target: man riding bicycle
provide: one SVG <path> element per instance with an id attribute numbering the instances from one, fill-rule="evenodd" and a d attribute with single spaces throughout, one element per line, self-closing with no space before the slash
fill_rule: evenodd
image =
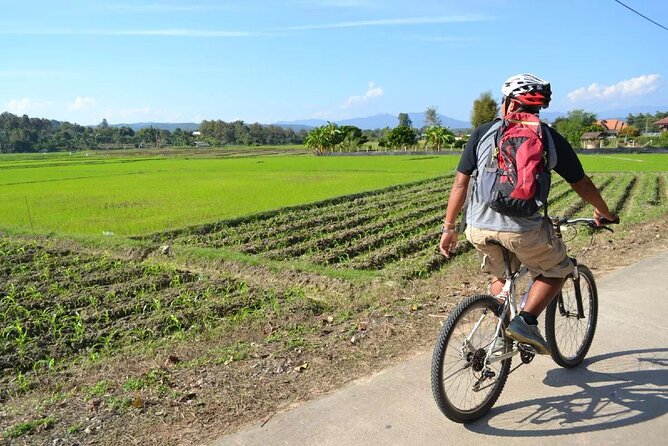
<path id="1" fill-rule="evenodd" d="M 503 247 L 510 251 L 512 265 L 516 269 L 520 263 L 526 266 L 534 279 L 525 304 L 520 314 L 513 319 L 506 330 L 506 335 L 517 341 L 531 345 L 538 354 L 549 354 L 549 348 L 538 328 L 537 318 L 561 289 L 565 277 L 573 271 L 574 266 L 567 255 L 566 248 L 561 239 L 556 238 L 551 223 L 537 211 L 529 217 L 512 217 L 492 210 L 480 196 L 480 175 L 476 175 L 466 214 L 466 237 L 482 255 L 482 270 L 494 276 L 489 291 L 497 297 L 501 292 L 505 281 L 504 274 Z M 485 162 L 479 154 L 481 141 L 488 136 L 494 123 L 490 122 L 476 128 L 468 141 L 460 160 L 448 203 L 439 246 L 441 253 L 447 257 L 451 255 L 457 243 L 456 219 L 466 200 L 469 183 L 473 173 L 482 170 Z M 597 224 L 601 224 L 601 219 L 616 220 L 596 187 L 586 174 L 570 143 L 554 129 L 545 126 L 549 133 L 548 137 L 553 143 L 556 160 L 553 169 L 568 182 L 574 191 L 585 201 L 594 206 L 594 218 Z M 502 85 L 501 117 L 518 112 L 528 113 L 538 116 L 541 108 L 547 108 L 551 98 L 550 83 L 526 72 L 511 77 Z"/>

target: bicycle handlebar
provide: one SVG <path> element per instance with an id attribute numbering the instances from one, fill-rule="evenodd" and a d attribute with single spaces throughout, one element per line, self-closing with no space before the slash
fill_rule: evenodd
<path id="1" fill-rule="evenodd" d="M 559 225 L 572 226 L 577 224 L 581 224 L 585 225 L 594 230 L 602 230 L 604 229 L 613 232 L 612 228 L 607 227 L 606 225 L 617 224 L 621 221 L 618 216 L 615 220 L 610 220 L 603 218 L 600 219 L 600 225 L 597 225 L 596 221 L 592 218 L 577 218 L 568 220 L 567 218 L 563 220 L 558 218 L 557 221 Z"/>

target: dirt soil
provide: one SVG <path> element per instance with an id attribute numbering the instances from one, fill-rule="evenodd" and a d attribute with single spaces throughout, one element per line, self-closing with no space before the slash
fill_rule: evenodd
<path id="1" fill-rule="evenodd" d="M 213 275 L 222 268 L 253 286 L 274 287 L 300 287 L 305 293 L 300 303 L 288 303 L 289 311 L 270 309 L 216 329 L 119 349 L 111 355 L 89 360 L 81 359 L 48 373 L 36 374 L 26 373 L 33 383 L 21 392 L 18 377 L 3 381 L 8 395 L 0 408 L 0 428 L 6 445 L 48 444 L 53 445 L 200 445 L 254 423 L 267 421 L 277 413 L 341 387 L 352 380 L 369 375 L 431 348 L 444 318 L 460 298 L 486 290 L 486 280 L 477 271 L 477 259 L 471 254 L 462 256 L 446 269 L 428 278 L 405 283 L 389 280 L 378 280 L 364 284 L 293 271 L 279 274 L 261 267 L 226 263 L 192 264 L 186 266 L 196 274 L 203 272 Z M 644 224 L 612 235 L 599 235 L 586 253 L 579 247 L 576 254 L 600 279 L 611 271 L 668 250 L 668 223 L 661 221 Z M 335 302 L 330 305 L 316 305 L 320 300 Z"/>

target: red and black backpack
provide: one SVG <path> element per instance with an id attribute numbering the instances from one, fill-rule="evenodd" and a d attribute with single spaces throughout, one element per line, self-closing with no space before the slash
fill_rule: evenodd
<path id="1" fill-rule="evenodd" d="M 550 163 L 548 144 L 555 146 L 549 131 L 535 114 L 521 112 L 508 113 L 500 122 L 495 123 L 496 132 L 489 132 L 485 137 L 495 137 L 494 145 L 482 167 L 477 173 L 477 184 L 483 202 L 496 212 L 510 217 L 531 217 L 543 207 L 547 215 L 547 201 L 550 185 Z"/>

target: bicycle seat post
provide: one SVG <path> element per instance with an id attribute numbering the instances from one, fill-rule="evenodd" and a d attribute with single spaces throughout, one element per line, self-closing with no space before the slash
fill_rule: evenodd
<path id="1" fill-rule="evenodd" d="M 501 248 L 503 256 L 505 271 L 505 276 L 506 280 L 509 280 L 512 276 L 513 272 L 512 271 L 512 267 L 510 259 L 510 254 L 508 249 L 503 246 L 501 246 Z"/>
<path id="2" fill-rule="evenodd" d="M 503 299 L 509 303 L 513 287 L 513 279 L 514 273 L 512 270 L 512 266 L 510 254 L 510 251 L 499 242 L 492 239 L 488 239 L 484 243 L 498 246 L 501 250 L 503 257 L 505 271 L 504 276 L 505 282 L 501 291 L 501 292 L 496 295 L 497 299 L 499 298 Z M 512 317 L 515 312 L 514 307 L 514 300 L 511 306 L 510 304 Z"/>
<path id="3" fill-rule="evenodd" d="M 550 219 L 555 232 L 555 236 L 558 240 L 562 238 L 561 227 L 561 219 L 558 217 L 551 217 Z"/>

